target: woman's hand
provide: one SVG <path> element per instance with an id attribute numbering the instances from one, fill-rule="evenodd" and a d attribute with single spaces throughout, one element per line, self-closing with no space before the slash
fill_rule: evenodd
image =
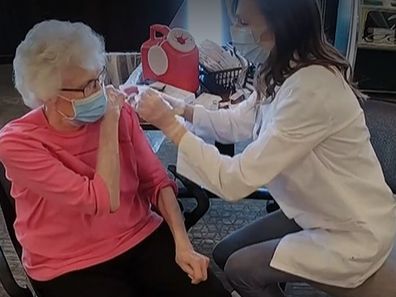
<path id="1" fill-rule="evenodd" d="M 107 110 L 105 116 L 105 118 L 119 119 L 122 107 L 127 98 L 126 98 L 125 94 L 121 92 L 115 88 L 111 85 L 104 87 L 104 89 L 105 95 L 107 99 Z"/>
<path id="2" fill-rule="evenodd" d="M 151 89 L 147 89 L 137 96 L 137 111 L 141 118 L 155 126 L 163 131 L 166 136 L 172 140 L 175 144 L 179 144 L 182 138 L 187 131 L 185 127 L 177 120 L 169 104 L 164 101 L 161 97 L 159 93 Z"/>
<path id="3" fill-rule="evenodd" d="M 160 94 L 161 98 L 167 102 L 172 108 L 173 113 L 180 116 L 184 116 L 185 111 L 187 104 L 183 101 L 185 100 L 175 98 L 166 94 Z"/>
<path id="4" fill-rule="evenodd" d="M 199 284 L 199 283 L 207 280 L 207 273 L 209 262 L 209 258 L 196 252 L 192 246 L 181 248 L 176 246 L 176 262 L 181 268 L 185 272 L 186 272 L 191 279 L 192 284 Z"/>
<path id="5" fill-rule="evenodd" d="M 159 93 L 153 90 L 148 88 L 141 93 L 137 97 L 137 111 L 142 118 L 146 121 L 154 125 L 162 130 L 176 121 L 175 117 L 170 106 L 163 100 Z"/>

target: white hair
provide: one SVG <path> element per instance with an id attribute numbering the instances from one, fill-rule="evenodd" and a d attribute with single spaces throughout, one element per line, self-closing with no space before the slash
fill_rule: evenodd
<path id="1" fill-rule="evenodd" d="M 14 71 L 15 86 L 22 96 L 24 103 L 31 108 L 37 108 L 59 92 L 62 80 L 61 73 L 64 68 L 70 66 L 78 66 L 84 69 L 91 70 L 99 69 L 105 65 L 105 48 L 103 38 L 86 25 L 82 23 L 77 23 L 65 22 L 54 20 L 48 20 L 40 23 L 34 26 L 28 33 L 25 39 L 21 42 L 16 51 L 16 55 L 13 63 Z"/>

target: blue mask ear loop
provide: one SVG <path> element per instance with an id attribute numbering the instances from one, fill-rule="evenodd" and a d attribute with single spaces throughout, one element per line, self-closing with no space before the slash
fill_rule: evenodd
<path id="1" fill-rule="evenodd" d="M 102 90 L 106 100 L 106 110 L 105 114 L 107 111 L 107 110 L 109 102 L 108 96 L 106 90 L 105 82 L 103 81 L 101 85 Z"/>
<path id="2" fill-rule="evenodd" d="M 61 95 L 58 95 L 58 97 L 70 103 L 71 103 L 73 110 L 74 114 L 75 115 L 71 117 L 66 115 L 62 112 L 57 109 L 56 111 L 61 115 L 63 116 L 65 120 L 72 121 L 74 121 L 75 118 L 77 113 L 76 112 L 75 106 L 74 104 L 74 100 L 68 98 Z"/>

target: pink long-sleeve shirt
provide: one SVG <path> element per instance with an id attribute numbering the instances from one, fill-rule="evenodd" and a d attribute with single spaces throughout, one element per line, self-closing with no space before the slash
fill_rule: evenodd
<path id="1" fill-rule="evenodd" d="M 25 116 L 6 125 L 0 132 L 0 161 L 5 165 L 7 177 L 12 183 L 11 194 L 15 199 L 17 217 L 14 225 L 17 237 L 23 248 L 22 262 L 29 276 L 38 281 L 50 280 L 68 272 L 83 269 L 109 260 L 131 249 L 150 235 L 162 223 L 162 218 L 151 209 L 156 207 L 160 189 L 171 186 L 175 187 L 147 141 L 135 113 L 130 106 L 125 105 L 121 114 L 119 128 L 120 176 L 120 194 L 121 206 L 117 212 L 110 213 L 109 193 L 105 183 L 95 170 L 97 162 L 100 128 L 100 122 L 84 126 L 77 131 L 68 133 L 58 132 L 50 126 L 41 108 L 32 111 Z"/>

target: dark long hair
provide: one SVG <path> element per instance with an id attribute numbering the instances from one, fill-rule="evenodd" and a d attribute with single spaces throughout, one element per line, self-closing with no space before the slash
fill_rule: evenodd
<path id="1" fill-rule="evenodd" d="M 269 59 L 262 65 L 258 69 L 257 87 L 262 94 L 270 100 L 274 100 L 277 87 L 283 84 L 285 80 L 298 70 L 311 65 L 320 65 L 325 67 L 334 72 L 336 68 L 343 76 L 346 81 L 354 92 L 358 99 L 364 99 L 363 95 L 354 85 L 352 81 L 353 74 L 352 68 L 348 61 L 327 41 L 324 31 L 321 13 L 317 0 L 255 0 L 275 37 L 275 47 L 271 52 Z"/>

